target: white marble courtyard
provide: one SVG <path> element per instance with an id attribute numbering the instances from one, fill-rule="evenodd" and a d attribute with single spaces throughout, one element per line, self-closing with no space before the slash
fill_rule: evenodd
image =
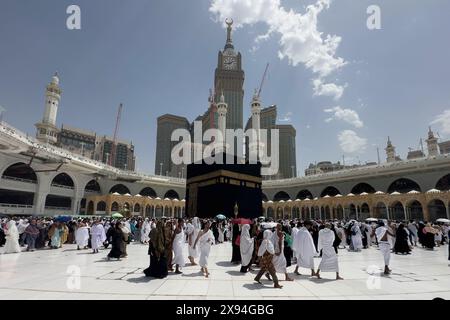
<path id="1" fill-rule="evenodd" d="M 97 254 L 92 254 L 90 250 L 77 251 L 75 245 L 66 245 L 60 250 L 44 250 L 14 254 L 0 254 L 0 299 L 166 299 L 302 299 L 432 299 L 438 297 L 450 300 L 450 268 L 448 259 L 448 247 L 444 246 L 429 252 L 417 247 L 410 256 L 392 255 L 391 261 L 392 275 L 388 277 L 368 274 L 367 268 L 372 271 L 382 264 L 382 256 L 375 247 L 357 253 L 340 250 L 339 255 L 341 274 L 345 280 L 335 282 L 333 273 L 322 273 L 323 280 L 311 278 L 308 270 L 301 270 L 302 276 L 290 275 L 296 279 L 292 282 L 282 281 L 283 289 L 274 289 L 271 282 L 263 279 L 264 287 L 253 281 L 255 273 L 239 274 L 239 266 L 229 264 L 231 249 L 230 243 L 216 245 L 212 249 L 210 259 L 210 278 L 206 279 L 200 274 L 198 266 L 185 266 L 182 275 L 169 274 L 165 279 L 157 279 L 145 278 L 142 272 L 148 265 L 147 245 L 133 244 L 128 246 L 128 258 L 117 261 L 106 261 L 105 257 L 108 251 L 104 250 Z M 80 277 L 70 277 L 72 272 L 80 271 Z M 287 270 L 292 274 L 294 265 Z M 316 267 L 320 260 L 316 258 Z M 284 275 L 279 275 L 280 279 L 284 279 Z"/>

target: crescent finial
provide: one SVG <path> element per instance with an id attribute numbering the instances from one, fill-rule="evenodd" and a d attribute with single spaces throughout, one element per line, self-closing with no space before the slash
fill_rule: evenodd
<path id="1" fill-rule="evenodd" d="M 233 23 L 233 19 L 230 18 L 226 18 L 225 23 L 230 27 Z"/>

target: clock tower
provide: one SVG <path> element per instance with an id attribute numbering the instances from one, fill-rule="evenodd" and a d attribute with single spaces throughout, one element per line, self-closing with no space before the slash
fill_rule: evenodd
<path id="1" fill-rule="evenodd" d="M 218 52 L 218 64 L 215 70 L 215 77 L 214 81 L 216 97 L 215 96 L 215 101 L 219 101 L 222 94 L 228 106 L 226 118 L 226 128 L 233 129 L 243 128 L 243 100 L 244 92 L 243 88 L 244 80 L 244 72 L 242 69 L 241 54 L 235 51 L 232 41 L 231 33 L 233 21 L 226 19 L 227 29 L 227 38 L 224 50 Z"/>

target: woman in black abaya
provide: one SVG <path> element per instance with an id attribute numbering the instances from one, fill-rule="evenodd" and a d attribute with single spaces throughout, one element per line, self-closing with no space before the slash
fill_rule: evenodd
<path id="1" fill-rule="evenodd" d="M 124 252 L 123 251 L 124 243 L 125 239 L 124 234 L 121 229 L 121 223 L 117 221 L 113 228 L 113 226 L 112 225 L 108 231 L 108 232 L 111 236 L 112 240 L 112 247 L 107 257 L 108 260 L 112 258 L 120 259 Z"/>
<path id="2" fill-rule="evenodd" d="M 396 233 L 396 235 L 394 247 L 394 251 L 395 253 L 410 254 L 411 249 L 410 248 L 408 242 L 408 234 L 405 229 L 403 223 L 398 226 Z"/>
<path id="3" fill-rule="evenodd" d="M 164 278 L 168 276 L 168 263 L 166 255 L 166 249 L 165 249 L 167 242 L 165 238 L 165 234 L 163 224 L 161 221 L 158 221 L 155 228 L 151 230 L 149 235 L 150 237 L 148 254 L 150 255 L 150 266 L 143 271 L 147 277 Z"/>
<path id="4" fill-rule="evenodd" d="M 241 260 L 240 247 L 240 243 L 239 238 L 240 240 L 240 235 L 239 224 L 233 223 L 232 226 L 232 256 L 231 263 L 236 264 L 240 264 Z"/>

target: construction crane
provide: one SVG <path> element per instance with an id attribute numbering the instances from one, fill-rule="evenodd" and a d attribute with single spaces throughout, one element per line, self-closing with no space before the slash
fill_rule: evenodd
<path id="1" fill-rule="evenodd" d="M 265 70 L 262 77 L 258 92 L 257 93 L 257 97 L 259 98 L 261 93 L 264 82 L 267 75 L 268 67 L 269 67 L 269 63 L 267 63 L 265 69 Z"/>
<path id="2" fill-rule="evenodd" d="M 117 114 L 115 127 L 112 144 L 111 153 L 109 159 L 109 165 L 114 166 L 115 164 L 115 156 L 117 144 L 118 134 L 119 127 L 123 105 L 124 104 L 120 103 Z"/>

